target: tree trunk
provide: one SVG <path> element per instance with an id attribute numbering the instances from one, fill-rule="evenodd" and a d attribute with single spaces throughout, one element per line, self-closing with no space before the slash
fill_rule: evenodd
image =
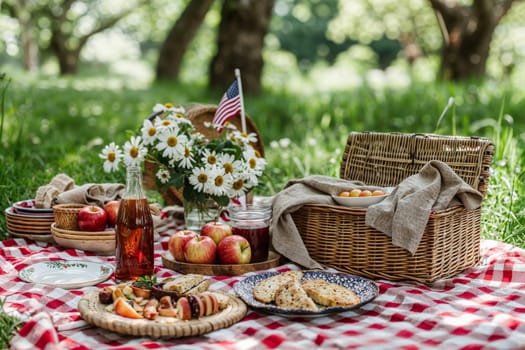
<path id="1" fill-rule="evenodd" d="M 216 89 L 226 89 L 234 78 L 234 68 L 239 68 L 242 75 L 243 92 L 255 95 L 260 93 L 263 62 L 262 52 L 264 45 L 264 39 L 269 27 L 274 0 L 224 0 L 222 8 L 218 39 L 218 50 L 210 66 L 210 87 Z"/>
<path id="2" fill-rule="evenodd" d="M 156 70 L 156 80 L 169 79 L 177 80 L 179 74 L 185 52 L 197 32 L 214 0 L 192 0 L 185 9 L 170 31 L 160 50 Z"/>
<path id="3" fill-rule="evenodd" d="M 67 48 L 67 38 L 61 31 L 53 29 L 52 34 L 50 47 L 53 52 L 58 60 L 60 73 L 62 75 L 74 75 L 77 73 L 80 51 L 80 49 L 71 49 Z"/>
<path id="4" fill-rule="evenodd" d="M 34 31 L 34 23 L 28 0 L 19 0 L 12 3 L 5 3 L 5 7 L 10 15 L 18 20 L 20 27 L 20 32 L 23 60 L 23 66 L 27 71 L 34 72 L 38 70 L 38 58 L 39 50 Z M 0 6 L 2 3 L 0 0 Z"/>
<path id="5" fill-rule="evenodd" d="M 68 14 L 75 0 L 63 0 L 60 4 L 61 11 L 56 13 L 50 12 L 50 16 L 52 20 L 52 34 L 50 42 L 50 47 L 58 60 L 61 75 L 71 74 L 73 75 L 77 73 L 78 66 L 81 52 L 89 39 L 96 34 L 101 32 L 115 25 L 119 21 L 133 11 L 135 7 L 126 9 L 119 13 L 110 17 L 97 19 L 95 26 L 87 33 L 80 37 L 74 38 L 72 31 L 67 32 L 62 29 L 67 24 L 71 27 L 75 25 L 74 21 L 68 18 Z M 144 4 L 145 0 L 138 4 Z M 76 41 L 75 45 L 70 43 Z M 76 40 L 70 40 L 73 38 Z"/>
<path id="6" fill-rule="evenodd" d="M 489 55 L 492 36 L 496 27 L 510 8 L 514 0 L 474 0 L 471 6 L 461 5 L 456 1 L 452 2 L 443 0 L 429 0 L 437 16 L 443 38 L 442 56 L 440 74 L 442 79 L 456 81 L 472 78 L 484 77 L 486 70 L 486 63 Z"/>

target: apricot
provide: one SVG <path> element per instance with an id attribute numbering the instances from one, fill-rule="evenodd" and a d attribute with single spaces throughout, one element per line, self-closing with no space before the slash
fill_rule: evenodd
<path id="1" fill-rule="evenodd" d="M 372 192 L 368 190 L 363 190 L 359 195 L 359 197 L 368 197 L 372 195 Z"/>
<path id="2" fill-rule="evenodd" d="M 350 195 L 348 196 L 353 197 L 359 197 L 361 195 L 362 191 L 358 189 L 354 189 L 350 191 Z"/>
<path id="3" fill-rule="evenodd" d="M 346 191 L 343 191 L 339 193 L 339 196 L 342 197 L 348 197 L 350 196 L 350 192 Z"/>
<path id="4" fill-rule="evenodd" d="M 381 196 L 385 195 L 385 192 L 384 192 L 380 190 L 376 190 L 372 192 L 371 195 L 374 196 Z"/>

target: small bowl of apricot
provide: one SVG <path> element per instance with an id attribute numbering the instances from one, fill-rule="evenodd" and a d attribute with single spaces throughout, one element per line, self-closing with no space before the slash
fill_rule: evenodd
<path id="1" fill-rule="evenodd" d="M 342 191 L 336 195 L 332 195 L 332 198 L 339 204 L 343 206 L 352 207 L 367 207 L 373 204 L 377 204 L 386 198 L 390 194 L 385 190 L 378 190 L 356 189 L 351 189 L 344 191 Z"/>

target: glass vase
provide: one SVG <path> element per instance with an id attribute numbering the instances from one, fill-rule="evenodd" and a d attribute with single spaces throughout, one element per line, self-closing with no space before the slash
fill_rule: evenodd
<path id="1" fill-rule="evenodd" d="M 203 225 L 208 222 L 217 220 L 218 208 L 213 200 L 209 200 L 204 203 L 201 202 L 197 203 L 184 200 L 184 226 L 186 230 L 191 230 L 199 234 Z"/>

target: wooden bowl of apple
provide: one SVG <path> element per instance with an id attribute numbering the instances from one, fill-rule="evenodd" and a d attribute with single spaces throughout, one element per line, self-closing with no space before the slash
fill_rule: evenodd
<path id="1" fill-rule="evenodd" d="M 342 191 L 336 195 L 332 195 L 332 198 L 339 204 L 343 206 L 352 207 L 367 207 L 371 205 L 376 204 L 380 202 L 386 198 L 390 194 L 386 191 L 382 190 L 350 189 L 347 191 Z"/>
<path id="2" fill-rule="evenodd" d="M 231 276 L 238 275 L 248 272 L 271 268 L 280 265 L 280 256 L 273 252 L 269 252 L 267 261 L 252 263 L 252 249 L 249 242 L 245 237 L 233 234 L 231 226 L 221 222 L 209 222 L 202 227 L 200 234 L 190 230 L 181 230 L 174 233 L 168 240 L 168 249 L 162 255 L 163 266 L 182 273 L 196 273 L 208 275 L 227 275 Z"/>
<path id="3" fill-rule="evenodd" d="M 250 245 L 247 239 L 242 236 L 233 234 L 231 226 L 225 223 L 219 222 L 207 222 L 201 229 L 200 234 L 190 230 L 181 230 L 174 233 L 170 238 L 168 242 L 168 250 L 176 261 L 197 264 L 246 264 L 250 263 L 252 252 Z"/>

